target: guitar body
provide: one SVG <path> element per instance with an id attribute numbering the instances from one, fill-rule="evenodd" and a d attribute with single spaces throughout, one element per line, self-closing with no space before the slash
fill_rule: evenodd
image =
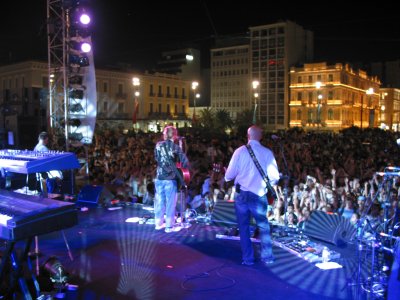
<path id="1" fill-rule="evenodd" d="M 176 164 L 176 168 L 179 174 L 180 174 L 178 180 L 178 189 L 182 189 L 184 187 L 188 186 L 190 182 L 190 173 L 188 169 L 182 167 L 180 162 L 179 162 L 177 163 Z"/>

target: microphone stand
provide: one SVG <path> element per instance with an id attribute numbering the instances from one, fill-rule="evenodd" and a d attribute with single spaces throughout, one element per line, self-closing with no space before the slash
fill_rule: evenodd
<path id="1" fill-rule="evenodd" d="M 288 168 L 287 161 L 284 152 L 283 146 L 281 142 L 280 138 L 276 138 L 277 141 L 279 146 L 284 165 L 284 174 L 282 178 L 284 183 L 283 191 L 284 199 L 284 224 L 285 230 L 287 233 L 288 229 L 287 211 L 288 201 L 288 186 L 290 178 L 290 174 Z"/>

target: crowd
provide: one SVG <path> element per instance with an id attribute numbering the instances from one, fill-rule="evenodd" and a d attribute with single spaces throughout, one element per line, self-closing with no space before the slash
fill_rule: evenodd
<path id="1" fill-rule="evenodd" d="M 337 133 L 317 132 L 306 132 L 300 129 L 293 129 L 276 133 L 273 140 L 271 134 L 265 133 L 262 143 L 272 150 L 276 158 L 281 174 L 281 179 L 278 186 L 278 199 L 270 208 L 268 214 L 269 220 L 281 224 L 287 223 L 294 226 L 305 221 L 314 210 L 322 210 L 326 212 L 339 214 L 356 224 L 360 217 L 369 219 L 372 228 L 382 225 L 384 217 L 389 223 L 398 222 L 395 215 L 400 189 L 399 176 L 380 176 L 379 172 L 390 166 L 400 165 L 400 147 L 397 143 L 398 133 L 376 129 L 361 129 L 353 127 Z M 93 143 L 88 151 L 89 157 L 90 183 L 104 185 L 117 197 L 123 201 L 138 201 L 151 205 L 154 200 L 154 182 L 156 166 L 154 151 L 155 145 L 162 137 L 161 133 L 134 132 L 125 134 L 109 130 L 96 134 Z M 189 207 L 208 210 L 217 201 L 224 199 L 231 199 L 233 191 L 224 185 L 224 172 L 235 149 L 247 142 L 245 136 L 214 136 L 207 134 L 202 134 L 201 129 L 179 129 L 180 141 L 190 162 L 191 183 L 188 187 L 187 200 Z"/>

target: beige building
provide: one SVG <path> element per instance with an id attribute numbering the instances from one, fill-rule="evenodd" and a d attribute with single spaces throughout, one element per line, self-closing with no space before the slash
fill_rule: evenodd
<path id="1" fill-rule="evenodd" d="M 188 126 L 190 122 L 189 118 L 189 99 L 191 82 L 180 79 L 179 76 L 159 73 L 151 74 L 136 74 L 124 72 L 103 70 L 96 69 L 96 75 L 98 99 L 97 108 L 97 124 L 100 126 L 122 127 L 125 129 L 129 129 L 133 128 L 145 131 L 158 131 L 166 124 L 172 123 L 178 127 Z M 132 81 L 134 77 L 138 78 L 140 85 L 134 88 Z M 135 92 L 139 93 L 135 97 Z"/>
<path id="2" fill-rule="evenodd" d="M 158 73 L 154 74 L 141 74 L 126 72 L 96 69 L 97 109 L 97 119 L 96 126 L 101 127 L 130 129 L 134 128 L 146 131 L 159 131 L 166 124 L 172 123 L 178 127 L 189 126 L 191 122 L 191 116 L 189 116 L 189 100 L 191 81 L 182 80 L 179 76 Z M 19 148 L 32 148 L 37 142 L 37 134 L 43 130 L 48 130 L 47 108 L 48 104 L 48 64 L 40 61 L 27 61 L 19 63 L 0 67 L 0 128 L 1 142 L 4 147 L 4 140 L 9 131 L 14 137 L 14 144 Z M 133 87 L 133 77 L 139 78 L 140 86 Z"/>
<path id="3" fill-rule="evenodd" d="M 371 127 L 377 127 L 379 122 L 380 102 L 380 93 L 379 95 L 380 81 L 375 77 L 370 77 L 362 70 L 355 71 L 348 65 L 339 64 L 329 65 L 325 63 L 314 63 L 312 64 L 306 64 L 301 68 L 292 67 L 290 70 L 290 127 L 300 126 L 307 130 L 309 129 L 324 130 L 338 130 L 353 126 L 357 126 L 362 128 Z"/>
<path id="4" fill-rule="evenodd" d="M 238 113 L 251 108 L 251 79 L 249 67 L 249 59 L 250 55 L 249 50 L 249 45 L 239 45 L 235 46 L 222 48 L 216 48 L 211 50 L 211 98 L 210 105 L 215 110 L 225 110 L 229 113 L 231 118 L 236 119 Z"/>
<path id="5" fill-rule="evenodd" d="M 380 113 L 379 128 L 386 129 L 396 131 L 400 131 L 400 89 L 392 88 L 380 88 Z"/>

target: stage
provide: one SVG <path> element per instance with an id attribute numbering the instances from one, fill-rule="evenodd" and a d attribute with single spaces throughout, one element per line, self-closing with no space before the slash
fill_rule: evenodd
<path id="1" fill-rule="evenodd" d="M 153 224 L 147 224 L 142 221 L 152 216 L 152 211 L 140 204 L 127 206 L 107 208 L 103 207 L 91 207 L 87 210 L 79 210 L 78 214 L 79 220 L 78 225 L 61 231 L 39 236 L 39 265 L 43 266 L 48 258 L 55 257 L 59 260 L 68 276 L 68 284 L 78 287 L 73 296 L 70 292 L 67 299 L 248 299 L 367 299 L 370 295 L 357 285 L 358 263 L 358 253 L 356 245 L 349 243 L 340 247 L 330 244 L 325 244 L 333 251 L 340 253 L 340 257 L 334 260 L 343 268 L 328 270 L 320 270 L 315 265 L 275 244 L 273 249 L 276 261 L 267 267 L 258 261 L 252 266 L 241 266 L 241 254 L 239 241 L 235 239 L 216 238 L 226 235 L 230 228 L 230 224 L 212 223 L 192 220 L 192 225 L 177 232 L 166 233 L 162 230 L 156 231 Z M 366 248 L 361 268 L 362 278 L 368 278 L 370 265 Z M 50 293 L 46 276 L 41 268 L 40 280 L 42 292 Z M 67 244 L 70 248 L 73 260 L 68 256 Z M 255 241 L 254 245 L 257 250 L 259 245 Z"/>

